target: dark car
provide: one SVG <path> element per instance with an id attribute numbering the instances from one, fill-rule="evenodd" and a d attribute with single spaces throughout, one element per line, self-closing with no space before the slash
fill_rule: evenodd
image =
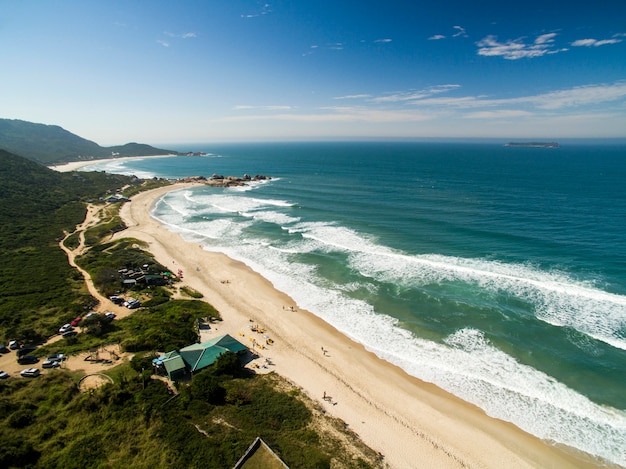
<path id="1" fill-rule="evenodd" d="M 76 333 L 78 332 L 71 330 L 70 331 L 64 332 L 62 335 L 63 338 L 67 338 L 72 337 L 78 334 Z"/>
<path id="2" fill-rule="evenodd" d="M 31 354 L 31 352 L 35 351 L 36 349 L 37 348 L 32 346 L 28 346 L 20 349 L 16 352 L 16 354 L 18 358 Z"/>
<path id="3" fill-rule="evenodd" d="M 125 301 L 126 300 L 122 297 L 115 295 L 114 296 L 110 296 L 110 298 L 109 299 L 114 303 L 118 305 L 120 305 L 124 303 Z"/>
<path id="4" fill-rule="evenodd" d="M 38 362 L 39 362 L 39 358 L 33 355 L 25 355 L 18 358 L 18 363 L 21 364 L 34 364 Z"/>
<path id="5" fill-rule="evenodd" d="M 9 353 L 10 353 L 10 351 L 8 347 L 4 345 L 0 345 L 0 353 L 4 354 Z"/>

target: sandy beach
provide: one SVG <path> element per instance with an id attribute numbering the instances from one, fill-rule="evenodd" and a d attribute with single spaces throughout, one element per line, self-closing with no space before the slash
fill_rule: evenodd
<path id="1" fill-rule="evenodd" d="M 228 333 L 250 347 L 254 340 L 265 348 L 254 348 L 260 357 L 248 366 L 260 372 L 276 372 L 303 389 L 310 397 L 319 401 L 327 413 L 341 419 L 371 447 L 382 454 L 390 468 L 427 468 L 474 467 L 486 468 L 575 467 L 594 467 L 593 461 L 586 461 L 573 456 L 569 451 L 551 446 L 505 422 L 488 417 L 483 411 L 430 384 L 411 377 L 399 368 L 380 359 L 312 314 L 299 308 L 291 298 L 275 289 L 271 283 L 246 266 L 219 253 L 208 252 L 200 245 L 186 242 L 151 218 L 149 212 L 155 200 L 168 191 L 182 189 L 184 185 L 176 185 L 141 193 L 122 207 L 121 214 L 129 228 L 116 236 L 133 237 L 145 241 L 159 262 L 173 270 L 183 269 L 183 283 L 199 291 L 221 313 L 223 320 L 207 332 L 207 336 Z M 250 330 L 255 324 L 265 331 L 259 334 Z M 267 345 L 265 336 L 274 342 Z"/>
<path id="2" fill-rule="evenodd" d="M 140 156 L 133 156 L 112 158 L 98 159 L 79 161 L 75 161 L 61 164 L 57 165 L 49 166 L 49 170 L 50 169 L 60 172 L 66 172 L 75 171 L 87 166 L 98 163 L 103 163 L 113 161 L 122 161 L 130 159 L 155 158 L 167 157 L 176 156 L 170 154 L 168 155 Z"/>

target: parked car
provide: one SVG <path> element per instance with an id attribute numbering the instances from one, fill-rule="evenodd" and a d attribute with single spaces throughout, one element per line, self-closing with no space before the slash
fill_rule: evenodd
<path id="1" fill-rule="evenodd" d="M 47 359 L 42 364 L 42 368 L 56 368 L 60 366 L 61 364 L 61 362 L 60 361 Z"/>
<path id="2" fill-rule="evenodd" d="M 16 350 L 20 348 L 20 345 L 18 341 L 16 340 L 11 340 L 8 345 L 10 350 Z"/>
<path id="3" fill-rule="evenodd" d="M 57 331 L 61 334 L 65 334 L 64 333 L 72 330 L 73 328 L 71 324 L 69 323 L 64 325 Z"/>
<path id="4" fill-rule="evenodd" d="M 109 321 L 111 321 L 116 318 L 116 314 L 112 312 L 107 312 L 104 314 L 105 318 Z"/>
<path id="5" fill-rule="evenodd" d="M 18 363 L 23 365 L 26 364 L 34 364 L 38 362 L 39 362 L 39 358 L 33 355 L 25 355 L 18 358 Z"/>
<path id="6" fill-rule="evenodd" d="M 40 375 L 40 370 L 37 368 L 27 368 L 29 369 L 25 369 L 20 372 L 20 375 L 24 377 L 36 377 Z"/>
<path id="7" fill-rule="evenodd" d="M 80 323 L 82 320 L 82 318 L 80 317 L 76 317 L 75 319 L 71 321 L 70 325 L 73 327 L 77 327 Z"/>
<path id="8" fill-rule="evenodd" d="M 9 374 L 8 373 L 4 371 L 0 371 L 0 379 L 5 379 L 9 378 Z"/>
<path id="9" fill-rule="evenodd" d="M 118 305 L 120 305 L 124 303 L 125 301 L 126 300 L 122 297 L 115 295 L 114 296 L 110 296 L 109 299 L 114 303 Z"/>
<path id="10" fill-rule="evenodd" d="M 10 351 L 8 347 L 4 345 L 0 345 L 0 353 L 4 354 L 9 353 L 10 353 Z"/>
<path id="11" fill-rule="evenodd" d="M 18 350 L 17 350 L 16 354 L 18 358 L 22 357 L 26 355 L 29 355 L 36 350 L 36 347 L 32 346 L 25 346 L 27 347 L 23 347 Z"/>
<path id="12" fill-rule="evenodd" d="M 72 337 L 78 334 L 76 333 L 78 332 L 71 330 L 68 331 L 63 333 L 62 336 L 63 338 L 67 338 Z"/>
<path id="13" fill-rule="evenodd" d="M 86 315 L 85 316 L 83 319 L 87 319 L 97 314 L 95 311 L 92 311 L 90 312 Z"/>
<path id="14" fill-rule="evenodd" d="M 133 309 L 137 308 L 141 306 L 141 304 L 138 300 L 134 299 L 126 302 L 126 307 L 129 309 Z"/>
<path id="15" fill-rule="evenodd" d="M 57 354 L 52 354 L 47 357 L 48 360 L 62 361 L 66 359 L 65 355 L 63 354 L 55 353 Z"/>

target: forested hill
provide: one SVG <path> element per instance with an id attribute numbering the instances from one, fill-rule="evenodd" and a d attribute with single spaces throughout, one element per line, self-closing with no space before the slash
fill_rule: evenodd
<path id="1" fill-rule="evenodd" d="M 131 143 L 119 146 L 107 147 L 102 147 L 96 143 L 78 136 L 56 125 L 39 124 L 20 120 L 0 119 L 0 148 L 14 154 L 19 155 L 46 165 L 50 165 L 67 162 L 111 157 L 114 152 L 122 156 L 143 156 L 169 154 L 175 154 L 174 150 L 159 149 L 145 144 Z"/>
<path id="2" fill-rule="evenodd" d="M 76 172 L 60 173 L 28 159 L 0 150 L 0 225 L 3 229 L 0 238 L 0 338 L 20 337 L 35 341 L 40 340 L 51 332 L 50 324 L 46 325 L 46 318 L 59 311 L 68 311 L 68 306 L 82 300 L 70 287 L 74 271 L 68 264 L 66 255 L 58 246 L 58 241 L 65 231 L 72 231 L 85 217 L 85 200 L 106 195 L 134 182 L 131 177 L 100 172 Z"/>
<path id="3" fill-rule="evenodd" d="M 72 231 L 76 223 L 81 221 L 85 213 L 84 200 L 90 198 L 96 199 L 133 182 L 133 178 L 125 176 L 98 172 L 62 173 L 55 171 L 22 157 L 0 150 L 0 226 L 4 227 L 0 240 L 0 252 L 10 253 L 12 249 L 28 246 L 32 240 L 40 236 L 48 242 L 54 242 L 55 238 L 61 236 L 64 229 Z"/>

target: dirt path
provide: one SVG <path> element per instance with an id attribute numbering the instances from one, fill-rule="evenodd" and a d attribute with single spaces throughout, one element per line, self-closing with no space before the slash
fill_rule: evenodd
<path id="1" fill-rule="evenodd" d="M 103 313 L 110 310 L 115 313 L 118 319 L 128 316 L 133 311 L 124 307 L 116 305 L 97 290 L 89 274 L 77 265 L 75 261 L 76 257 L 83 254 L 87 248 L 85 244 L 85 231 L 102 220 L 101 211 L 106 208 L 90 204 L 87 207 L 85 220 L 77 226 L 73 233 L 67 233 L 64 239 L 59 244 L 60 248 L 66 253 L 70 265 L 75 268 L 82 274 L 89 293 L 98 300 L 98 304 L 93 310 L 99 313 Z M 119 364 L 121 360 L 129 360 L 133 355 L 121 352 L 118 346 L 109 346 L 98 349 L 97 358 L 103 358 L 108 361 L 86 361 L 85 358 L 93 355 L 90 351 L 70 357 L 62 363 L 62 367 L 74 371 L 83 371 L 87 373 L 95 373 L 103 371 Z M 11 353 L 0 355 L 0 370 L 7 372 L 12 377 L 19 377 L 22 370 L 30 367 L 39 368 L 43 375 L 54 371 L 54 369 L 45 369 L 41 367 L 43 360 L 35 364 L 29 365 L 17 364 L 16 353 L 12 351 Z M 79 245 L 74 249 L 70 249 L 63 244 L 66 238 L 74 233 L 78 233 Z M 59 334 L 48 339 L 47 344 L 54 343 L 63 339 Z"/>

